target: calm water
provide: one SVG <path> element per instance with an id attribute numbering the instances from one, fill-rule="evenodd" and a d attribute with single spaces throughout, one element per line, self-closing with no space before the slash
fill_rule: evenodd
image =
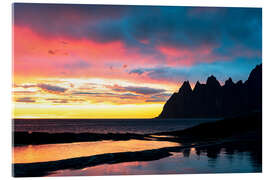
<path id="1" fill-rule="evenodd" d="M 65 176 L 118 175 L 169 174 L 206 173 L 228 173 L 261 172 L 262 166 L 261 150 L 257 144 L 252 144 L 248 146 L 231 147 L 200 149 L 193 148 L 187 149 L 182 152 L 175 153 L 171 156 L 153 161 L 141 161 L 99 165 L 91 167 L 86 167 L 82 169 L 66 169 L 53 172 L 49 172 L 49 176 Z M 204 120 L 202 119 L 191 119 L 187 120 L 183 119 L 166 120 L 142 119 L 132 119 L 104 120 L 101 119 L 97 120 L 14 120 L 14 131 L 48 132 L 52 133 L 69 132 L 79 133 L 83 132 L 100 133 L 149 133 L 167 131 L 180 130 L 202 123 L 217 120 L 213 119 Z M 33 145 L 13 147 L 13 163 L 24 163 L 52 161 L 71 158 L 118 152 L 140 151 L 165 147 L 181 146 L 181 144 L 172 142 L 160 141 L 155 140 L 156 136 L 152 136 L 151 140 L 106 141 L 86 142 L 55 144 Z"/>
<path id="2" fill-rule="evenodd" d="M 187 151 L 176 153 L 169 157 L 158 160 L 146 162 L 130 162 L 114 164 L 109 165 L 109 164 L 102 165 L 76 170 L 62 170 L 53 172 L 48 176 L 80 176 L 103 175 L 127 175 L 168 174 L 183 174 L 210 173 L 240 173 L 261 172 L 262 170 L 261 157 L 252 151 L 239 151 L 235 150 L 233 151 L 224 149 L 224 148 L 214 152 L 204 151 L 199 151 L 194 148 L 192 148 Z"/>
<path id="3" fill-rule="evenodd" d="M 138 134 L 161 132 L 168 131 L 181 130 L 205 122 L 214 121 L 218 119 L 82 119 L 84 120 L 76 119 L 66 119 L 56 120 L 52 119 L 50 120 L 38 119 L 35 120 L 25 119 L 22 120 L 14 120 L 14 130 L 17 131 L 48 132 L 53 133 L 69 132 L 78 133 L 86 132 L 97 133 L 140 133 Z"/>
<path id="4" fill-rule="evenodd" d="M 118 152 L 139 151 L 157 149 L 164 147 L 169 147 L 180 146 L 179 143 L 163 141 L 134 140 L 130 140 L 126 141 L 107 141 L 85 142 L 72 143 L 56 144 L 34 145 L 21 146 L 13 147 L 13 163 L 24 163 L 41 162 L 61 160 L 66 159 L 80 157 L 97 155 L 98 154 L 114 153 Z"/>

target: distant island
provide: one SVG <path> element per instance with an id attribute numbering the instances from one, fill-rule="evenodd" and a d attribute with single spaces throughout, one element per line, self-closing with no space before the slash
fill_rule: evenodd
<path id="1" fill-rule="evenodd" d="M 255 67 L 251 72 L 248 78 L 248 80 L 243 83 L 241 80 L 236 83 L 234 83 L 230 77 L 225 83 L 222 87 L 219 82 L 213 75 L 208 78 L 206 84 L 201 84 L 198 80 L 193 90 L 192 89 L 188 81 L 183 82 L 181 87 L 178 92 L 173 94 L 168 100 L 165 104 L 161 113 L 157 118 L 215 118 L 222 117 L 235 116 L 252 112 L 257 111 L 262 112 L 262 64 Z"/>

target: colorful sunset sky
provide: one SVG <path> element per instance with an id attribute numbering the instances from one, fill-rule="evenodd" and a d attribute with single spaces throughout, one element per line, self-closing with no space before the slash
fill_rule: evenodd
<path id="1" fill-rule="evenodd" d="M 13 118 L 152 118 L 158 116 L 164 104 L 171 94 L 178 90 L 183 81 L 189 80 L 192 88 L 198 79 L 204 84 L 208 76 L 213 75 L 222 83 L 231 76 L 233 81 L 246 80 L 251 70 L 262 61 L 262 12 L 260 8 L 220 8 L 198 7 L 124 6 L 102 5 L 42 4 L 14 3 L 13 8 L 13 81 Z"/>

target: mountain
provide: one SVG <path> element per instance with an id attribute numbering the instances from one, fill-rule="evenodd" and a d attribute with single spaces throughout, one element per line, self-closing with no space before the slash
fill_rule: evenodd
<path id="1" fill-rule="evenodd" d="M 231 78 L 225 81 L 225 85 L 221 86 L 218 80 L 212 75 L 207 79 L 206 84 L 201 84 L 198 80 L 193 90 L 192 89 L 188 81 L 183 82 L 182 86 L 177 93 L 172 94 L 172 95 L 165 104 L 161 113 L 157 118 L 213 118 L 220 117 L 233 116 L 247 113 L 253 111 L 262 111 L 262 64 L 255 67 L 251 72 L 248 78 L 248 80 L 243 83 L 241 80 L 236 83 L 233 82 Z"/>

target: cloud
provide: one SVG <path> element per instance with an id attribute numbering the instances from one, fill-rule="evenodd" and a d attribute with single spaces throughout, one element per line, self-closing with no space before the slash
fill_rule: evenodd
<path id="1" fill-rule="evenodd" d="M 182 82 L 186 80 L 190 80 L 188 81 L 195 83 L 198 79 L 199 81 L 203 81 L 210 75 L 209 73 L 215 74 L 217 77 L 224 76 L 225 72 L 220 71 L 220 69 L 214 65 L 208 64 L 202 64 L 198 65 L 189 67 L 171 67 L 165 66 L 161 67 L 145 68 L 140 68 L 132 70 L 128 73 L 133 74 L 134 74 L 134 72 L 140 71 L 141 72 L 148 77 L 154 80 L 163 81 L 168 81 L 176 83 Z"/>
<path id="2" fill-rule="evenodd" d="M 201 63 L 193 66 L 187 67 L 174 67 L 164 66 L 149 68 L 137 68 L 129 70 L 129 74 L 135 74 L 143 77 L 143 78 L 147 77 L 154 80 L 160 81 L 164 81 L 178 83 L 183 81 L 188 80 L 192 83 L 196 83 L 196 81 L 205 82 L 210 75 L 214 75 L 217 79 L 221 81 L 221 83 L 228 79 L 230 77 L 236 81 L 241 80 L 245 81 L 247 79 L 250 72 L 256 65 L 261 63 L 261 59 L 257 58 L 253 59 L 245 58 L 241 58 L 234 61 L 226 61 L 207 63 Z M 136 72 L 141 72 L 141 74 L 137 74 Z"/>
<path id="3" fill-rule="evenodd" d="M 147 95 L 152 94 L 161 93 L 167 91 L 163 89 L 150 88 L 148 87 L 141 87 L 129 86 L 124 88 L 126 89 L 126 90 L 131 92 L 135 92 L 135 93 Z"/>
<path id="4" fill-rule="evenodd" d="M 115 42 L 122 42 L 126 47 L 135 48 L 142 54 L 155 54 L 156 58 L 162 59 L 162 54 L 158 51 L 157 46 L 168 46 L 176 48 L 180 50 L 186 48 L 190 50 L 207 46 L 214 49 L 222 47 L 222 49 L 232 48 L 240 45 L 246 50 L 261 50 L 262 45 L 262 9 L 258 8 L 200 7 L 158 6 L 130 6 L 98 5 L 83 5 L 23 4 L 14 4 L 14 22 L 16 26 L 26 26 L 39 33 L 49 38 L 62 37 L 68 37 L 72 39 L 87 39 L 102 43 Z"/>
<path id="5" fill-rule="evenodd" d="M 262 8 L 231 8 L 223 7 L 219 8 L 191 7 L 144 6 L 78 5 L 71 4 L 67 5 L 39 4 L 18 4 L 14 3 L 14 34 L 15 38 L 14 61 L 14 73 L 19 76 L 58 77 L 86 77 L 128 80 L 139 82 L 155 83 L 157 79 L 167 81 L 162 83 L 178 82 L 185 79 L 201 80 L 210 73 L 205 70 L 196 67 L 211 69 L 200 65 L 205 63 L 212 67 L 212 63 L 233 61 L 235 66 L 240 67 L 247 77 L 250 65 L 261 59 L 262 29 Z M 232 69 L 226 70 L 222 66 L 213 69 L 216 74 L 223 74 L 230 73 Z M 242 67 L 236 62 L 241 59 L 246 59 L 250 63 Z M 239 73 L 233 71 L 232 75 L 239 77 Z M 24 44 L 28 41 L 32 43 Z M 58 50 L 56 54 L 54 50 Z"/>
<path id="6" fill-rule="evenodd" d="M 145 68 L 140 68 L 134 69 L 129 72 L 129 74 L 136 74 L 140 75 L 145 74 L 152 79 L 159 80 L 168 80 L 173 81 L 175 82 L 184 80 L 188 78 L 191 74 L 188 68 L 180 68 L 176 67 L 176 68 L 165 66 L 163 67 Z M 195 75 L 194 73 L 193 76 Z"/>
<path id="7" fill-rule="evenodd" d="M 52 55 L 54 55 L 56 53 L 56 49 L 55 51 L 53 50 L 48 50 L 48 53 Z"/>
<path id="8" fill-rule="evenodd" d="M 13 94 L 22 94 L 20 95 L 27 94 L 35 94 L 35 92 L 33 91 L 19 91 L 15 90 L 17 91 L 12 91 Z"/>
<path id="9" fill-rule="evenodd" d="M 153 98 L 145 100 L 145 102 L 165 102 L 166 100 L 158 98 Z"/>
<path id="10" fill-rule="evenodd" d="M 144 101 L 140 99 L 144 97 L 143 96 L 135 94 L 129 93 L 108 93 L 104 92 L 100 93 L 94 92 L 84 92 L 76 91 L 71 94 L 81 96 L 88 96 L 92 98 L 88 99 L 92 102 L 91 103 L 111 102 L 117 104 L 133 104 L 134 102 L 138 102 L 138 101 L 142 102 Z"/>
<path id="11" fill-rule="evenodd" d="M 71 94 L 78 95 L 106 95 L 109 96 L 107 95 L 113 96 L 117 94 L 111 93 L 104 93 L 90 92 L 78 91 L 76 91 Z"/>
<path id="12" fill-rule="evenodd" d="M 37 87 L 48 92 L 55 93 L 62 93 L 68 90 L 67 89 L 67 88 L 60 87 L 60 86 L 53 85 L 41 83 L 39 84 L 14 84 L 14 88 L 20 88 L 18 87 L 25 88 L 25 89 Z M 19 94 L 19 92 L 24 93 L 34 93 L 34 91 L 18 91 Z M 13 92 L 16 93 L 16 91 Z"/>
<path id="13" fill-rule="evenodd" d="M 165 89 L 151 88 L 147 87 L 133 86 L 121 86 L 115 85 L 111 87 L 109 86 L 107 87 L 110 87 L 113 91 L 120 92 L 132 92 L 137 94 L 148 95 L 160 93 L 167 91 Z"/>
<path id="14" fill-rule="evenodd" d="M 125 93 L 123 94 L 122 94 L 118 97 L 121 99 L 135 99 L 141 96 L 139 95 L 129 93 Z"/>
<path id="15" fill-rule="evenodd" d="M 60 41 L 61 43 L 65 45 L 69 43 L 65 41 Z"/>
<path id="16" fill-rule="evenodd" d="M 51 93 L 62 93 L 68 90 L 66 89 L 68 88 L 65 88 L 53 85 L 45 84 L 38 84 L 37 87 L 41 88 L 41 89 Z"/>
<path id="17" fill-rule="evenodd" d="M 36 100 L 31 97 L 21 97 L 23 98 L 18 98 L 14 101 L 18 102 L 31 103 L 36 102 Z"/>
<path id="18" fill-rule="evenodd" d="M 71 94 L 78 95 L 89 95 L 97 97 L 116 97 L 122 99 L 131 99 L 135 97 L 139 97 L 140 96 L 135 94 L 129 93 L 120 94 L 118 93 L 105 93 L 89 92 L 84 92 L 76 91 Z"/>
<path id="19" fill-rule="evenodd" d="M 52 102 L 52 103 L 56 103 L 59 104 L 57 103 L 62 104 L 69 103 L 69 100 L 67 99 L 51 98 L 47 98 L 49 99 L 45 99 Z"/>
<path id="20" fill-rule="evenodd" d="M 32 88 L 37 86 L 34 84 L 14 84 L 14 88 L 21 87 L 27 89 L 28 88 Z"/>
<path id="21" fill-rule="evenodd" d="M 154 95 L 150 97 L 150 98 L 145 100 L 145 102 L 166 102 L 171 95 L 172 94 L 167 93 L 163 93 L 163 94 Z"/>
<path id="22" fill-rule="evenodd" d="M 58 104 L 75 103 L 77 102 L 79 103 L 84 102 L 87 100 L 80 98 L 81 99 L 77 98 L 73 98 L 69 97 L 71 98 L 48 98 L 45 100 L 50 101 L 53 103 Z"/>
<path id="23" fill-rule="evenodd" d="M 91 67 L 91 64 L 90 63 L 83 60 L 79 60 L 79 61 L 74 62 L 62 65 L 65 67 L 63 68 L 72 69 L 82 69 Z"/>
<path id="24" fill-rule="evenodd" d="M 130 71 L 129 74 L 136 74 L 140 75 L 144 73 L 146 71 L 143 69 L 134 69 Z"/>

